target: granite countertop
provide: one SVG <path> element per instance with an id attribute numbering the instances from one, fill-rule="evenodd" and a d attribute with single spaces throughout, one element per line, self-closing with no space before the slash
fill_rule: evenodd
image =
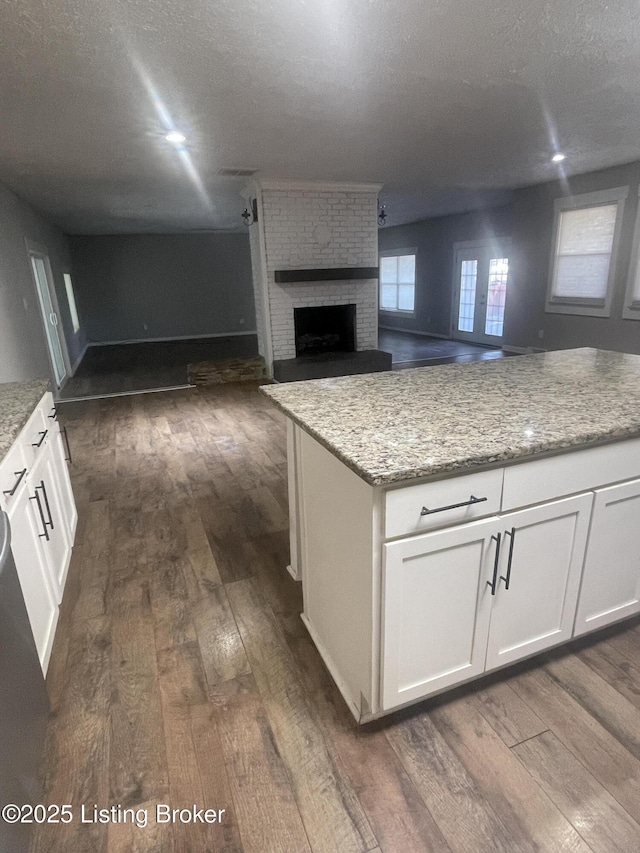
<path id="1" fill-rule="evenodd" d="M 286 414 L 371 485 L 384 485 L 421 477 L 468 472 L 502 462 L 520 461 L 541 453 L 556 452 L 609 441 L 640 436 L 640 356 L 585 348 L 460 364 L 452 364 L 346 377 L 264 386 L 260 389 Z"/>
<path id="2" fill-rule="evenodd" d="M 0 462 L 2 461 L 24 425 L 44 394 L 49 388 L 49 382 L 45 380 L 34 380 L 36 381 L 0 384 Z"/>

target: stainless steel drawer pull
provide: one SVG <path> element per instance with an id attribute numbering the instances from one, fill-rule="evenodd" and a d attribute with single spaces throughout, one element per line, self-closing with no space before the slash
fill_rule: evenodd
<path id="1" fill-rule="evenodd" d="M 17 479 L 13 487 L 9 490 L 4 490 L 3 493 L 6 496 L 10 497 L 14 495 L 27 472 L 26 468 L 18 472 L 14 472 L 14 474 L 17 478 Z"/>
<path id="2" fill-rule="evenodd" d="M 441 507 L 434 509 L 429 509 L 423 506 L 420 515 L 424 516 L 436 513 L 455 509 L 466 506 L 470 506 L 478 503 L 487 501 L 488 497 L 483 497 L 479 498 L 471 495 L 469 500 L 459 503 Z"/>
<path id="3" fill-rule="evenodd" d="M 509 588 L 511 573 L 515 540 L 516 528 L 512 527 L 510 531 L 505 531 L 505 537 L 510 536 L 510 543 L 506 576 L 500 576 L 500 579 L 505 582 L 505 589 L 508 590 Z"/>
<path id="4" fill-rule="evenodd" d="M 491 595 L 496 596 L 497 581 L 499 561 L 500 556 L 501 540 L 502 533 L 498 533 L 497 535 L 491 535 L 491 541 L 496 541 L 496 548 L 493 571 L 493 576 L 491 581 L 487 581 L 487 585 L 491 588 Z"/>
<path id="5" fill-rule="evenodd" d="M 31 444 L 33 445 L 31 446 L 38 448 L 42 445 L 48 433 L 48 429 L 43 431 L 39 432 L 39 434 L 41 437 L 39 441 Z"/>
<path id="6" fill-rule="evenodd" d="M 34 496 L 28 497 L 30 501 L 36 500 L 37 505 L 44 532 L 39 534 L 39 538 L 44 538 L 49 542 L 50 538 L 47 528 L 47 523 L 46 523 L 42 506 L 38 492 L 36 490 Z"/>

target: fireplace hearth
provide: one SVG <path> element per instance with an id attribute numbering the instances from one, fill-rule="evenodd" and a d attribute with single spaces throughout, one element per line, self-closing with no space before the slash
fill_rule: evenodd
<path id="1" fill-rule="evenodd" d="M 356 351 L 356 304 L 294 308 L 295 340 L 296 357 L 336 353 L 347 353 Z"/>

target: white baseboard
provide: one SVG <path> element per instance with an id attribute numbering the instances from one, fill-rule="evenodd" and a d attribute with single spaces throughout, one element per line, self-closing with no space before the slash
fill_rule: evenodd
<path id="1" fill-rule="evenodd" d="M 245 331 L 226 332 L 196 335 L 190 335 L 166 337 L 120 340 L 88 342 L 87 346 L 103 346 L 144 343 L 157 342 L 167 342 L 174 341 L 231 337 L 257 335 L 257 330 L 249 330 Z"/>
<path id="2" fill-rule="evenodd" d="M 441 339 L 450 340 L 450 336 L 434 332 L 422 331 L 394 327 L 390 327 L 385 325 L 379 324 L 378 328 L 389 331 L 402 332 L 427 337 L 432 337 Z"/>
<path id="3" fill-rule="evenodd" d="M 300 582 L 302 581 L 302 579 L 294 570 L 293 568 L 290 564 L 286 566 L 286 570 L 295 581 Z"/>

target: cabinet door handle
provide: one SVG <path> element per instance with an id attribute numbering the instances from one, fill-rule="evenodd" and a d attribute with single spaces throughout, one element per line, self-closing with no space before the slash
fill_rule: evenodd
<path id="1" fill-rule="evenodd" d="M 10 497 L 14 495 L 27 472 L 27 467 L 21 471 L 13 473 L 18 478 L 10 490 L 4 490 L 3 493 L 5 496 Z"/>
<path id="2" fill-rule="evenodd" d="M 56 420 L 57 418 L 57 411 L 55 406 L 51 409 L 51 413 L 48 415 L 49 419 Z"/>
<path id="3" fill-rule="evenodd" d="M 39 441 L 35 443 L 32 443 L 32 446 L 38 448 L 42 445 L 48 433 L 48 429 L 43 431 L 39 432 L 39 434 L 41 437 Z"/>
<path id="4" fill-rule="evenodd" d="M 487 497 L 483 497 L 479 498 L 471 495 L 469 500 L 462 502 L 433 509 L 429 509 L 423 506 L 420 515 L 424 516 L 440 512 L 454 509 L 466 506 L 470 506 L 482 502 L 487 501 Z"/>
<path id="5" fill-rule="evenodd" d="M 487 581 L 487 585 L 491 587 L 491 592 L 492 596 L 495 596 L 496 592 L 498 576 L 498 568 L 502 534 L 498 533 L 497 535 L 491 535 L 491 541 L 496 540 L 496 550 L 494 564 L 492 581 Z"/>
<path id="6" fill-rule="evenodd" d="M 34 496 L 30 496 L 28 500 L 35 500 L 37 504 L 39 512 L 43 527 L 43 533 L 39 534 L 39 538 L 45 538 L 48 542 L 50 538 L 47 528 L 47 523 L 46 523 L 42 506 L 38 492 L 36 491 Z"/>
<path id="7" fill-rule="evenodd" d="M 66 461 L 72 465 L 72 457 L 68 435 L 66 426 L 61 427 L 61 428 L 61 434 L 63 435 L 66 448 L 67 452 Z"/>
<path id="8" fill-rule="evenodd" d="M 45 527 L 48 526 L 53 530 L 54 526 L 49 502 L 44 481 L 41 480 L 40 486 L 36 486 L 36 492 L 37 494 L 37 489 L 41 489 L 42 491 L 45 504 L 47 512 L 49 518 L 49 522 L 45 522 Z"/>
<path id="9" fill-rule="evenodd" d="M 510 543 L 506 576 L 500 576 L 500 579 L 505 582 L 505 589 L 508 590 L 509 588 L 512 563 L 514 546 L 515 540 L 516 528 L 512 527 L 511 531 L 505 531 L 505 537 L 510 536 Z"/>

